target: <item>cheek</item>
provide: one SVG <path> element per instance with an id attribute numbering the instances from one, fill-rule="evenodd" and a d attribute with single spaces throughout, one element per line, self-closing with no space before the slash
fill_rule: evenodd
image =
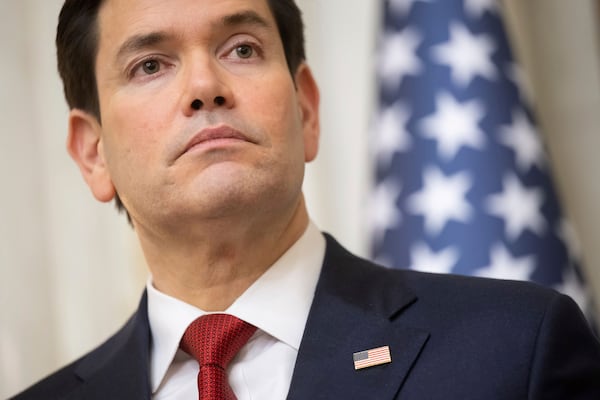
<path id="1" fill-rule="evenodd" d="M 161 134 L 168 125 L 167 116 L 168 111 L 163 103 L 155 100 L 157 96 L 147 96 L 115 95 L 109 107 L 109 112 L 107 116 L 107 126 L 115 140 L 119 142 L 127 151 L 148 149 L 164 134 Z"/>
<path id="2" fill-rule="evenodd" d="M 254 116 L 260 116 L 263 120 L 263 126 L 267 131 L 270 141 L 295 142 L 302 137 L 301 113 L 299 105 L 295 95 L 295 88 L 290 84 L 285 83 L 279 84 L 271 82 L 264 84 L 270 89 L 266 91 L 264 96 L 254 98 Z"/>
<path id="3" fill-rule="evenodd" d="M 150 172 L 160 159 L 160 151 L 163 147 L 160 142 L 160 138 L 164 136 L 163 130 L 164 124 L 158 109 L 153 108 L 146 110 L 136 107 L 137 103 L 131 103 L 126 106 L 119 107 L 115 104 L 114 112 L 107 113 L 103 128 L 107 161 L 109 169 L 117 187 L 123 185 L 125 181 L 142 183 L 142 175 Z"/>

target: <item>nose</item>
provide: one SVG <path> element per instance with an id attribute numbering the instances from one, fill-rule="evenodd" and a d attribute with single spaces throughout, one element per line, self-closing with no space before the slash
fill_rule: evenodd
<path id="1" fill-rule="evenodd" d="M 204 102 L 196 97 L 191 103 L 191 108 L 196 111 L 197 111 L 201 110 L 204 106 Z M 221 96 L 216 96 L 213 100 L 214 105 L 218 107 L 219 106 L 224 106 L 227 101 L 226 101 L 225 97 Z"/>
<path id="2" fill-rule="evenodd" d="M 186 72 L 184 82 L 185 88 L 183 92 L 182 106 L 185 114 L 190 116 L 199 111 L 209 111 L 221 108 L 229 108 L 233 106 L 233 94 L 227 79 L 226 72 L 219 66 L 217 61 L 210 60 L 197 60 L 189 64 L 189 68 Z"/>

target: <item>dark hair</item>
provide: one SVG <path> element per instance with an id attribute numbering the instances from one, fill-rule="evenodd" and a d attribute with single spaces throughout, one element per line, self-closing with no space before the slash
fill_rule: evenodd
<path id="1" fill-rule="evenodd" d="M 81 109 L 94 115 L 100 123 L 101 117 L 95 69 L 95 65 L 98 48 L 98 12 L 104 0 L 65 0 L 59 16 L 56 39 L 58 72 L 62 78 L 65 97 L 70 108 Z M 267 0 L 270 9 L 275 19 L 282 42 L 286 59 L 290 72 L 293 77 L 298 67 L 305 59 L 304 30 L 301 12 L 293 0 Z M 117 208 L 122 211 L 126 211 L 117 193 L 115 200 Z"/>
<path id="2" fill-rule="evenodd" d="M 97 18 L 98 12 L 103 0 L 66 0 L 59 15 L 56 39 L 58 70 L 63 82 L 64 93 L 68 104 L 71 109 L 76 108 L 84 110 L 94 115 L 100 120 L 98 92 L 95 74 L 95 64 L 98 47 L 98 37 Z"/>

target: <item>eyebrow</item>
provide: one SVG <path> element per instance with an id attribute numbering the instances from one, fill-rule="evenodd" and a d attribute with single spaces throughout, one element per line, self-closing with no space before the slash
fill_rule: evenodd
<path id="1" fill-rule="evenodd" d="M 168 35 L 164 32 L 150 32 L 152 33 L 145 34 L 135 35 L 127 39 L 119 48 L 116 58 L 117 60 L 121 60 L 128 55 L 144 49 L 158 44 L 167 40 Z"/>
<path id="2" fill-rule="evenodd" d="M 119 48 L 116 59 L 121 60 L 128 55 L 164 42 L 170 39 L 173 35 L 163 31 L 156 31 L 145 34 L 134 35 L 126 40 Z M 262 17 L 254 11 L 248 10 L 224 16 L 217 22 L 211 23 L 211 29 L 216 30 L 222 28 L 228 28 L 245 25 L 253 26 L 263 28 L 271 28 L 270 24 Z"/>
<path id="3" fill-rule="evenodd" d="M 270 26 L 268 22 L 262 17 L 254 11 L 249 10 L 225 16 L 221 20 L 221 25 L 225 27 L 235 26 L 242 25 L 252 25 L 264 28 L 269 28 Z"/>

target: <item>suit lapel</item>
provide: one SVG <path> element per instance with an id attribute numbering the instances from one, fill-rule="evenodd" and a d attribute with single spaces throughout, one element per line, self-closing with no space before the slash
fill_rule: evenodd
<path id="1" fill-rule="evenodd" d="M 95 351 L 81 361 L 75 372 L 83 384 L 69 398 L 76 399 L 103 400 L 150 399 L 149 366 L 150 332 L 147 314 L 147 303 L 146 294 L 144 293 L 138 310 L 121 330 Z"/>
<path id="2" fill-rule="evenodd" d="M 391 399 L 395 396 L 428 338 L 429 333 L 403 324 L 399 314 L 416 301 L 416 297 L 401 283 L 398 274 L 377 267 L 348 253 L 328 235 L 328 242 L 325 260 L 301 344 L 287 400 L 313 399 L 362 398 Z M 375 348 L 389 345 L 392 362 L 387 364 L 355 371 L 353 361 L 353 353 Z"/>
<path id="3" fill-rule="evenodd" d="M 287 400 L 365 398 L 392 399 L 399 390 L 429 336 L 427 332 L 402 324 L 401 312 L 417 299 L 402 283 L 397 273 L 379 268 L 348 253 L 328 235 L 328 243 L 323 267 L 301 344 Z M 82 383 L 67 399 L 111 400 L 151 399 L 149 379 L 150 338 L 146 294 L 144 294 L 137 312 L 118 333 L 80 362 L 75 371 Z M 385 345 L 390 347 L 392 363 L 355 371 L 352 354 Z"/>

